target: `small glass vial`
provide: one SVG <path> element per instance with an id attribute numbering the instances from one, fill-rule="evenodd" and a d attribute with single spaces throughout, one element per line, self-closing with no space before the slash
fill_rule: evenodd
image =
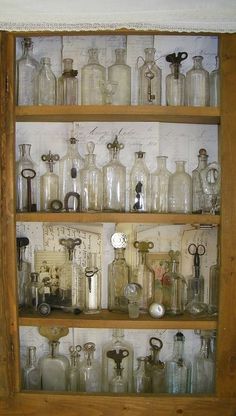
<path id="1" fill-rule="evenodd" d="M 58 79 L 58 104 L 61 105 L 77 105 L 78 103 L 78 81 L 77 77 L 78 71 L 73 69 L 73 59 L 68 58 L 64 58 L 63 61 L 64 69 L 62 74 Z"/>
<path id="2" fill-rule="evenodd" d="M 193 367 L 193 381 L 192 394 L 210 394 L 214 393 L 215 387 L 215 362 L 211 347 L 211 335 L 210 331 L 201 331 L 201 336 L 200 334 L 201 342 L 200 350 L 194 358 Z"/>
<path id="3" fill-rule="evenodd" d="M 141 356 L 137 358 L 137 367 L 134 371 L 133 378 L 133 382 L 134 392 L 137 393 L 150 393 L 152 392 L 152 388 L 151 377 L 147 369 L 147 366 L 148 358 L 143 356 Z"/>
<path id="4" fill-rule="evenodd" d="M 157 168 L 151 175 L 151 212 L 159 212 L 161 213 L 168 212 L 168 196 L 169 180 L 171 173 L 166 166 L 167 156 L 157 156 Z"/>
<path id="5" fill-rule="evenodd" d="M 139 94 L 138 92 L 139 99 L 138 101 L 140 105 L 150 104 L 161 105 L 161 69 L 156 65 L 155 58 L 155 52 L 156 52 L 155 48 L 147 48 L 144 50 L 145 54 L 145 59 L 139 56 L 138 61 L 140 58 L 143 60 L 143 64 L 138 70 L 138 78 Z"/>
<path id="6" fill-rule="evenodd" d="M 179 271 L 179 258 L 180 252 L 171 250 L 169 253 L 170 260 L 169 265 L 169 271 L 166 272 L 163 277 L 163 305 L 164 303 L 166 313 L 172 315 L 180 315 L 184 313 L 184 307 L 186 288 L 186 282 L 184 278 Z"/>
<path id="7" fill-rule="evenodd" d="M 23 388 L 27 390 L 41 390 L 41 376 L 39 367 L 37 363 L 36 354 L 36 347 L 34 346 L 29 346 L 27 349 L 27 361 L 25 366 L 23 370 Z"/>
<path id="8" fill-rule="evenodd" d="M 216 61 L 216 66 L 214 70 L 210 73 L 210 106 L 217 107 L 220 105 L 220 83 L 219 64 L 219 57 L 217 56 L 215 57 Z"/>
<path id="9" fill-rule="evenodd" d="M 108 80 L 111 82 L 117 82 L 118 84 L 113 96 L 112 101 L 112 105 L 131 105 L 131 68 L 126 63 L 125 58 L 126 50 L 121 48 L 118 49 L 115 49 L 116 60 L 114 64 L 108 67 Z"/>
<path id="10" fill-rule="evenodd" d="M 171 73 L 166 77 L 166 104 L 169 106 L 183 106 L 185 102 L 185 77 L 180 71 L 180 69 L 181 65 L 177 63 L 171 63 L 170 66 Z"/>
<path id="11" fill-rule="evenodd" d="M 17 88 L 17 105 L 36 105 L 36 96 L 37 96 L 35 88 L 35 78 L 39 68 L 39 63 L 34 57 L 32 53 L 33 49 L 33 43 L 31 38 L 24 38 L 22 42 L 22 47 L 23 51 L 22 55 L 19 60 L 17 60 L 16 66 L 17 72 L 16 70 Z"/>
<path id="12" fill-rule="evenodd" d="M 186 74 L 186 105 L 191 106 L 209 106 L 210 93 L 209 76 L 209 72 L 204 69 L 202 65 L 203 57 L 201 56 L 193 56 L 193 67 Z"/>
<path id="13" fill-rule="evenodd" d="M 101 392 L 101 366 L 98 360 L 94 358 L 95 346 L 94 342 L 89 342 L 84 344 L 83 348 L 84 354 L 84 359 L 81 363 L 79 373 L 80 371 L 80 391 L 85 392 Z"/>
<path id="14" fill-rule="evenodd" d="M 76 392 L 79 391 L 80 384 L 79 381 L 79 360 L 80 356 L 79 352 L 83 349 L 80 345 L 76 345 L 75 347 L 71 346 L 70 348 L 69 346 L 70 358 L 70 366 L 69 366 L 67 375 L 68 385 L 67 387 L 68 391 Z"/>
<path id="15" fill-rule="evenodd" d="M 59 349 L 60 341 L 49 341 L 49 345 L 50 351 L 48 355 L 42 356 L 39 360 L 39 365 L 41 373 L 42 381 L 42 390 L 55 391 L 67 391 L 67 377 L 69 366 L 69 361 L 66 356 L 59 353 Z"/>
<path id="16" fill-rule="evenodd" d="M 26 248 L 29 244 L 29 239 L 25 237 L 17 237 L 16 241 L 17 243 L 17 270 L 18 292 L 18 304 L 19 308 L 21 308 L 25 306 L 27 302 L 27 288 L 29 284 L 30 279 L 31 265 L 26 259 L 25 256 L 25 252 Z"/>
<path id="17" fill-rule="evenodd" d="M 105 104 L 105 98 L 102 90 L 104 85 L 106 81 L 106 71 L 105 67 L 100 64 L 98 58 L 98 49 L 94 48 L 88 50 L 89 57 L 88 64 L 82 67 L 81 74 L 81 105 L 98 105 Z"/>
<path id="18" fill-rule="evenodd" d="M 192 179 L 190 175 L 185 171 L 185 161 L 176 161 L 176 169 L 175 173 L 171 174 L 169 179 L 168 200 L 168 212 L 185 213 L 192 213 Z"/>
<path id="19" fill-rule="evenodd" d="M 101 274 L 100 270 L 97 266 L 97 253 L 88 253 L 87 258 L 87 265 L 85 269 L 85 302 L 84 313 L 89 314 L 95 314 L 101 312 Z"/>
<path id="20" fill-rule="evenodd" d="M 58 175 L 53 172 L 53 168 L 55 163 L 59 160 L 59 154 L 53 154 L 49 149 L 49 153 L 41 156 L 42 161 L 46 163 L 48 170 L 45 174 L 40 177 L 40 205 L 42 211 L 51 211 L 51 202 L 54 200 L 58 200 L 59 196 L 59 179 Z"/>
<path id="21" fill-rule="evenodd" d="M 88 153 L 85 157 L 85 166 L 80 170 L 81 184 L 81 207 L 82 211 L 102 211 L 103 187 L 103 181 L 102 172 L 96 165 L 96 155 L 94 154 L 94 150 L 95 144 L 92 142 L 88 142 L 87 147 Z"/>
<path id="22" fill-rule="evenodd" d="M 130 176 L 130 211 L 137 212 L 146 212 L 150 211 L 150 173 L 147 167 L 145 160 L 145 152 L 139 151 L 135 153 L 135 163 L 131 169 Z"/>
<path id="23" fill-rule="evenodd" d="M 134 283 L 138 283 L 142 288 L 142 292 L 140 302 L 140 313 L 147 313 L 150 305 L 154 301 L 155 289 L 155 274 L 153 270 L 147 265 L 147 255 L 150 249 L 154 247 L 154 245 L 152 242 L 140 241 L 135 241 L 134 246 L 138 251 L 138 263 L 137 267 L 134 272 L 132 280 Z"/>
<path id="24" fill-rule="evenodd" d="M 197 168 L 192 171 L 192 184 L 193 206 L 193 213 L 200 213 L 204 212 L 204 194 L 203 192 L 200 171 L 206 168 L 208 159 L 208 155 L 207 154 L 206 149 L 201 149 L 199 150 L 198 159 L 198 164 Z"/>
<path id="25" fill-rule="evenodd" d="M 31 148 L 31 144 L 20 144 L 19 149 L 20 156 L 16 164 L 16 205 L 17 211 L 23 212 L 28 211 L 28 212 L 37 210 L 37 170 L 38 172 L 37 166 L 32 159 L 30 154 Z"/>
<path id="26" fill-rule="evenodd" d="M 152 392 L 155 393 L 164 393 L 166 392 L 165 387 L 165 363 L 161 361 L 159 356 L 163 345 L 162 341 L 159 338 L 153 337 L 149 339 L 149 343 L 151 347 L 151 356 L 148 357 L 149 361 L 149 370 L 151 378 Z"/>
<path id="27" fill-rule="evenodd" d="M 51 68 L 51 61 L 49 57 L 43 57 L 40 61 L 40 65 L 41 65 L 38 73 L 37 74 L 36 78 L 37 104 L 40 105 L 55 105 L 56 103 L 56 95 L 57 91 L 56 89 L 57 85 L 56 82 L 56 78 Z"/>

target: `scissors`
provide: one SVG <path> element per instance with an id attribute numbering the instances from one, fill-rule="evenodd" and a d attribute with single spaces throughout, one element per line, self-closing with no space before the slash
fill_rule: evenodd
<path id="1" fill-rule="evenodd" d="M 200 256 L 204 255 L 206 250 L 204 245 L 203 244 L 199 244 L 197 245 L 193 243 L 192 243 L 188 246 L 188 250 L 189 254 L 194 256 L 194 263 L 195 277 L 199 277 L 200 275 Z"/>

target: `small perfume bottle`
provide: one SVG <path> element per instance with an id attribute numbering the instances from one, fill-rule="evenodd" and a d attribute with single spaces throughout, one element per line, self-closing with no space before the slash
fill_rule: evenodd
<path id="1" fill-rule="evenodd" d="M 101 392 L 101 366 L 98 360 L 94 358 L 95 346 L 94 342 L 89 342 L 84 344 L 83 348 L 84 354 L 84 359 L 80 367 L 80 391 L 85 392 Z"/>
<path id="2" fill-rule="evenodd" d="M 59 349 L 60 341 L 49 341 L 49 346 L 50 350 L 49 354 L 42 356 L 39 360 L 39 364 L 41 373 L 42 381 L 42 389 L 50 391 L 67 391 L 67 377 L 69 366 L 69 361 L 66 356 L 59 353 Z"/>
<path id="3" fill-rule="evenodd" d="M 31 390 L 41 390 L 41 376 L 39 366 L 37 365 L 36 352 L 36 347 L 34 346 L 29 346 L 27 350 L 27 361 L 25 366 L 23 370 L 23 385 L 24 389 Z"/>
<path id="4" fill-rule="evenodd" d="M 31 264 L 26 260 L 25 256 L 25 252 L 26 248 L 29 244 L 29 239 L 26 237 L 17 237 L 16 241 L 17 243 L 17 270 L 18 292 L 18 304 L 19 308 L 20 308 L 26 305 L 27 301 L 27 293 L 26 293 L 28 285 L 29 285 L 31 268 Z"/>
<path id="5" fill-rule="evenodd" d="M 54 200 L 58 200 L 59 196 L 59 179 L 58 175 L 53 172 L 53 167 L 56 162 L 59 161 L 59 154 L 53 154 L 50 150 L 49 153 L 42 155 L 41 159 L 45 162 L 48 167 L 48 171 L 40 177 L 40 200 L 41 210 L 46 211 L 51 210 L 51 202 Z"/>
<path id="6" fill-rule="evenodd" d="M 71 346 L 69 347 L 70 357 L 70 364 L 67 375 L 68 385 L 68 391 L 72 391 L 74 392 L 79 391 L 79 362 L 80 354 L 79 354 L 82 349 L 83 348 L 79 345 L 74 346 L 76 347 Z"/>

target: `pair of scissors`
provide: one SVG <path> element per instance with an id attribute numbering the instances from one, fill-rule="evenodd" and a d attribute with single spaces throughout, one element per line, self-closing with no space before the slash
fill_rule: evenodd
<path id="1" fill-rule="evenodd" d="M 197 245 L 193 243 L 192 243 L 188 246 L 188 250 L 189 254 L 194 256 L 194 263 L 195 277 L 200 277 L 200 256 L 202 256 L 205 254 L 206 250 L 204 245 L 203 244 L 199 244 Z"/>

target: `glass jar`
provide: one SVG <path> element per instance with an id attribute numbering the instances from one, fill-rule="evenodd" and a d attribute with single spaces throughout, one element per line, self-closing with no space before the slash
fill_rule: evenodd
<path id="1" fill-rule="evenodd" d="M 150 174 L 145 161 L 145 152 L 139 151 L 135 153 L 135 162 L 130 172 L 130 202 L 129 200 L 130 207 L 130 211 L 137 212 L 145 212 L 150 211 Z"/>
<path id="2" fill-rule="evenodd" d="M 192 179 L 190 175 L 185 171 L 185 161 L 176 161 L 176 169 L 175 173 L 171 174 L 169 179 L 168 200 L 168 212 L 185 213 L 192 213 Z"/>
<path id="3" fill-rule="evenodd" d="M 37 166 L 32 159 L 30 154 L 31 148 L 31 144 L 20 144 L 19 149 L 20 156 L 16 164 L 16 195 L 17 199 L 16 202 L 17 211 L 23 212 L 28 211 L 28 212 L 37 210 L 37 173 L 38 171 Z"/>
<path id="4" fill-rule="evenodd" d="M 40 61 L 40 68 L 37 74 L 35 82 L 36 82 L 36 88 L 37 102 L 35 102 L 39 105 L 56 105 L 56 92 L 57 94 L 56 87 L 57 87 L 56 78 L 51 68 L 51 59 L 48 57 L 43 57 Z"/>
<path id="5" fill-rule="evenodd" d="M 147 255 L 150 249 L 154 247 L 154 245 L 152 242 L 140 241 L 141 242 L 135 241 L 134 246 L 138 251 L 138 265 L 133 274 L 132 278 L 132 282 L 137 283 L 142 287 L 141 300 L 140 298 L 139 304 L 140 312 L 147 313 L 150 305 L 154 300 L 155 290 L 155 274 L 153 270 L 148 266 L 147 261 Z"/>
<path id="6" fill-rule="evenodd" d="M 62 74 L 58 79 L 58 104 L 61 105 L 77 105 L 78 103 L 78 81 L 77 77 L 78 71 L 73 69 L 73 59 L 68 58 L 64 58 L 63 61 L 64 69 Z"/>
<path id="7" fill-rule="evenodd" d="M 26 364 L 23 369 L 23 388 L 27 390 L 41 390 L 41 376 L 39 367 L 37 363 L 36 354 L 36 347 L 34 346 L 29 346 L 27 349 L 27 360 Z"/>
<path id="8" fill-rule="evenodd" d="M 210 106 L 216 107 L 220 105 L 220 83 L 219 64 L 219 57 L 217 56 L 215 57 L 216 61 L 216 66 L 214 70 L 210 73 Z"/>
<path id="9" fill-rule="evenodd" d="M 149 361 L 149 367 L 151 378 L 152 392 L 155 393 L 164 393 L 166 392 L 165 381 L 165 363 L 161 361 L 159 356 L 163 345 L 162 341 L 158 338 L 154 337 L 150 337 L 149 343 L 151 347 L 151 355 L 148 357 Z"/>
<path id="10" fill-rule="evenodd" d="M 103 189 L 102 190 L 103 182 L 102 172 L 96 165 L 96 155 L 93 153 L 95 145 L 93 142 L 88 142 L 87 147 L 88 153 L 85 157 L 85 163 L 84 168 L 80 169 L 81 185 L 81 207 L 82 211 L 101 211 L 102 207 Z"/>
<path id="11" fill-rule="evenodd" d="M 162 301 L 165 307 L 166 313 L 172 315 L 179 315 L 184 313 L 184 308 L 186 288 L 186 282 L 184 278 L 179 271 L 179 260 L 180 252 L 171 250 L 169 253 L 170 259 L 169 266 L 169 270 L 164 274 L 163 279 L 163 299 Z"/>
<path id="12" fill-rule="evenodd" d="M 33 49 L 33 43 L 31 38 L 25 38 L 22 42 L 22 46 L 23 52 L 21 57 L 17 60 L 16 67 L 16 72 L 17 86 L 16 84 L 17 98 L 16 96 L 17 105 L 36 105 L 36 99 L 35 78 L 39 68 L 39 63 L 34 57 L 32 53 Z"/>
<path id="13" fill-rule="evenodd" d="M 27 301 L 27 286 L 29 285 L 31 268 L 31 264 L 26 260 L 25 256 L 25 252 L 26 248 L 29 244 L 29 239 L 25 237 L 18 237 L 16 238 L 17 246 L 17 271 L 18 293 L 18 307 L 20 308 L 25 306 Z"/>
<path id="14" fill-rule="evenodd" d="M 112 101 L 112 105 L 131 105 L 131 68 L 126 63 L 125 58 L 126 50 L 121 48 L 118 49 L 115 49 L 116 60 L 114 64 L 108 67 L 108 80 L 111 82 L 117 82 L 118 84 L 113 96 Z"/>
<path id="15" fill-rule="evenodd" d="M 88 253 L 87 258 L 87 265 L 85 269 L 85 302 L 84 313 L 89 314 L 95 314 L 101 312 L 101 273 L 97 263 L 97 253 Z"/>
<path id="16" fill-rule="evenodd" d="M 151 212 L 168 212 L 168 196 L 169 180 L 171 173 L 166 166 L 167 156 L 157 156 L 157 168 L 151 175 Z"/>
<path id="17" fill-rule="evenodd" d="M 42 356 L 39 360 L 39 365 L 41 374 L 42 386 L 42 390 L 55 391 L 67 391 L 67 377 L 69 366 L 69 361 L 66 356 L 59 353 L 59 349 L 60 341 L 49 341 L 49 346 L 50 350 L 49 354 Z"/>
<path id="18" fill-rule="evenodd" d="M 148 358 L 143 356 L 137 358 L 137 367 L 134 371 L 133 378 L 133 382 L 134 392 L 137 393 L 151 393 L 152 391 L 152 382 L 151 377 L 148 371 L 147 370 L 147 366 Z"/>
<path id="19" fill-rule="evenodd" d="M 185 102 L 185 77 L 180 71 L 181 65 L 177 63 L 171 63 L 170 66 L 171 73 L 167 75 L 166 80 L 166 104 L 170 106 L 183 106 Z"/>
<path id="20" fill-rule="evenodd" d="M 51 211 L 51 204 L 53 200 L 58 200 L 59 196 L 59 176 L 53 172 L 53 168 L 55 163 L 59 160 L 59 154 L 53 154 L 49 149 L 49 153 L 41 156 L 42 161 L 46 162 L 47 172 L 40 177 L 40 207 L 42 211 Z"/>
<path id="21" fill-rule="evenodd" d="M 211 335 L 210 331 L 202 331 L 200 336 L 201 342 L 200 350 L 194 358 L 193 367 L 193 381 L 192 394 L 210 394 L 214 393 L 215 387 L 215 363 L 211 347 Z"/>
<path id="22" fill-rule="evenodd" d="M 201 170 L 205 169 L 207 165 L 208 157 L 206 150 L 207 149 L 201 149 L 199 150 L 198 159 L 198 164 L 197 168 L 192 171 L 192 184 L 193 206 L 193 213 L 200 213 L 204 212 L 204 195 L 202 187 L 202 183 L 200 173 Z"/>
<path id="23" fill-rule="evenodd" d="M 193 67 L 186 74 L 186 105 L 191 106 L 209 106 L 210 93 L 209 76 L 209 72 L 204 69 L 202 65 L 203 57 L 201 56 L 193 56 Z"/>
<path id="24" fill-rule="evenodd" d="M 141 105 L 150 104 L 161 105 L 161 69 L 156 65 L 155 58 L 155 52 L 156 52 L 155 48 L 147 48 L 144 50 L 145 54 L 145 59 L 138 57 L 143 60 L 143 64 L 138 70 L 138 80 L 139 92 L 138 94 L 139 98 L 138 103 Z"/>
<path id="25" fill-rule="evenodd" d="M 94 48 L 88 50 L 89 57 L 88 64 L 82 67 L 81 74 L 81 105 L 98 105 L 105 104 L 105 97 L 103 93 L 103 87 L 106 80 L 106 71 L 105 67 L 100 64 L 98 58 L 98 49 Z"/>
<path id="26" fill-rule="evenodd" d="M 80 391 L 85 392 L 101 392 L 101 367 L 100 362 L 96 359 L 94 357 L 95 348 L 95 344 L 91 342 L 87 342 L 89 343 L 84 344 L 83 348 L 84 354 L 84 359 L 81 364 L 79 372 L 80 374 Z"/>

